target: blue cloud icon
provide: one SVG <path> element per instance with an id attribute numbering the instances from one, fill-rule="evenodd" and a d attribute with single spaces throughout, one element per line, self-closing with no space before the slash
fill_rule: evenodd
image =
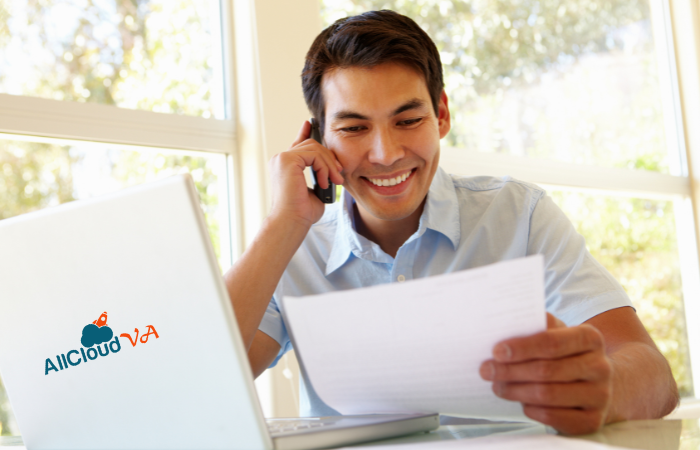
<path id="1" fill-rule="evenodd" d="M 90 324 L 83 327 L 81 342 L 83 346 L 87 347 L 91 347 L 96 344 L 100 344 L 104 342 L 107 342 L 113 338 L 113 332 L 110 327 L 106 326 L 99 327 L 94 324 Z"/>

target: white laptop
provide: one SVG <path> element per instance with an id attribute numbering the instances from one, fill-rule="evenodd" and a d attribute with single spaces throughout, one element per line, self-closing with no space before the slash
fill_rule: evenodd
<path id="1" fill-rule="evenodd" d="M 319 418 L 304 420 L 283 420 L 281 428 L 271 431 L 260 407 L 247 358 L 190 176 L 178 176 L 91 200 L 75 202 L 0 221 L 0 370 L 26 446 L 30 449 L 294 449 L 330 447 L 436 429 L 439 423 L 437 414 Z"/>

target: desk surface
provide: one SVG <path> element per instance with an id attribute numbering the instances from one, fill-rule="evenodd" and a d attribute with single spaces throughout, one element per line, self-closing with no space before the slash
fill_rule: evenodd
<path id="1" fill-rule="evenodd" d="M 597 433 L 576 437 L 606 444 L 642 450 L 700 450 L 700 419 L 685 419 L 681 420 L 650 420 L 622 422 L 605 426 Z M 442 417 L 440 428 L 431 433 L 409 436 L 366 444 L 360 447 L 370 447 L 380 445 L 389 445 L 459 439 L 466 439 L 480 437 L 498 433 L 511 434 L 541 434 L 548 433 L 555 434 L 554 430 L 538 424 L 490 423 L 486 421 L 479 421 L 446 417 Z"/>
<path id="2" fill-rule="evenodd" d="M 685 419 L 683 420 L 657 420 L 631 421 L 608 425 L 595 434 L 580 436 L 579 438 L 633 449 L 646 450 L 700 450 L 700 419 Z M 359 446 L 367 448 L 378 445 L 388 445 L 474 438 L 497 433 L 518 434 L 540 434 L 549 432 L 544 426 L 532 424 L 519 424 L 491 423 L 465 419 L 443 418 L 440 428 L 430 433 L 413 435 L 395 439 L 385 440 Z M 23 445 L 20 437 L 0 437 L 0 447 L 10 447 Z"/>

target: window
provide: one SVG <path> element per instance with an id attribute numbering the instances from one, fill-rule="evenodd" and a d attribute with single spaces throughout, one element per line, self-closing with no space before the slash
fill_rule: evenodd
<path id="1" fill-rule="evenodd" d="M 691 362 L 696 364 L 695 374 L 700 372 L 700 361 L 691 359 L 691 352 L 700 350 L 689 344 L 685 302 L 696 302 L 690 293 L 698 281 L 697 258 L 695 238 L 679 96 L 668 3 L 646 0 L 527 1 L 483 0 L 428 0 L 420 3 L 380 0 L 322 0 L 322 15 L 326 26 L 341 17 L 375 9 L 392 9 L 412 17 L 436 42 L 442 58 L 453 126 L 443 145 L 441 162 L 450 172 L 468 175 L 507 175 L 544 185 L 587 241 L 588 249 L 623 284 L 647 329 L 671 365 L 682 396 L 694 396 Z"/>
<path id="2" fill-rule="evenodd" d="M 595 193 L 585 190 L 558 189 L 550 186 L 548 192 L 572 221 L 579 232 L 585 236 L 588 249 L 597 260 L 607 268 L 624 287 L 635 305 L 640 320 L 644 323 L 660 350 L 669 361 L 675 376 L 681 396 L 694 396 L 684 305 L 676 220 L 676 210 L 685 208 L 681 198 L 650 198 L 625 196 L 615 193 Z"/>
<path id="3" fill-rule="evenodd" d="M 108 104 L 126 108 L 224 119 L 219 4 L 215 1 L 181 1 L 151 0 L 135 2 L 106 2 L 97 0 L 32 2 L 20 0 L 9 0 L 2 3 L 7 9 L 1 46 L 3 50 L 0 60 L 0 93 L 26 95 L 59 100 Z"/>
<path id="4" fill-rule="evenodd" d="M 145 0 L 137 2 L 105 2 L 97 0 L 60 0 L 39 2 L 12 0 L 0 3 L 0 219 L 75 200 L 90 197 L 178 173 L 189 172 L 195 181 L 213 244 L 223 271 L 229 267 L 238 251 L 239 219 L 236 182 L 237 153 L 231 97 L 234 84 L 226 68 L 231 66 L 231 52 L 222 36 L 232 34 L 230 7 L 216 0 L 196 1 Z M 16 424 L 0 379 L 0 434 L 18 434 Z"/>
<path id="5" fill-rule="evenodd" d="M 214 248 L 222 266 L 230 266 L 230 255 L 225 251 L 222 257 L 220 231 L 226 220 L 222 205 L 228 204 L 225 197 L 226 155 L 146 148 L 138 149 L 93 143 L 77 143 L 70 145 L 60 145 L 60 140 L 54 143 L 11 140 L 0 140 L 0 167 L 3 177 L 0 187 L 0 219 L 6 218 L 41 208 L 84 198 L 92 197 L 133 185 L 184 172 L 192 174 L 200 197 Z"/>

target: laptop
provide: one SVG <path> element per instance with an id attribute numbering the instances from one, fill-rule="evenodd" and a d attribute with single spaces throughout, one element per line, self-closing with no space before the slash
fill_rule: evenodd
<path id="1" fill-rule="evenodd" d="M 94 199 L 79 201 L 0 221 L 0 369 L 25 445 L 30 449 L 303 449 L 332 447 L 435 429 L 439 424 L 438 414 L 350 416 L 279 420 L 272 430 L 261 410 L 249 364 L 191 178 L 183 174 Z"/>

